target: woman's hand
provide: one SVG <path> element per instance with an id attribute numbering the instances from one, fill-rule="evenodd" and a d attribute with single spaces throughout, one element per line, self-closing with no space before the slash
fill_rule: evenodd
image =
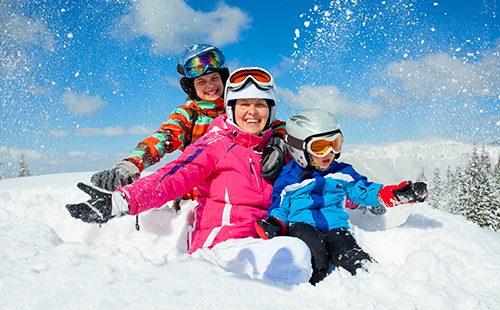
<path id="1" fill-rule="evenodd" d="M 86 193 L 92 198 L 85 202 L 77 204 L 67 204 L 66 207 L 72 217 L 77 218 L 88 223 L 98 223 L 100 224 L 105 223 L 110 219 L 116 216 L 120 216 L 128 212 L 128 204 L 121 194 L 116 192 L 116 197 L 113 197 L 112 193 L 106 190 L 82 183 L 78 183 L 77 187 Z"/>

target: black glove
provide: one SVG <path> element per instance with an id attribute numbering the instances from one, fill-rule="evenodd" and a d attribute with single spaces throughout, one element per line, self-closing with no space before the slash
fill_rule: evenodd
<path id="1" fill-rule="evenodd" d="M 283 230 L 282 225 L 283 227 L 283 224 L 279 222 L 279 220 L 274 217 L 269 217 L 266 219 L 257 220 L 256 225 L 257 232 L 261 238 L 266 239 L 270 239 L 274 237 L 282 234 Z"/>
<path id="2" fill-rule="evenodd" d="M 123 160 L 115 165 L 112 169 L 102 171 L 94 174 L 91 178 L 91 183 L 98 187 L 105 189 L 109 191 L 114 191 L 118 186 L 122 186 L 130 184 L 139 178 L 140 174 L 139 170 L 131 161 Z"/>
<path id="3" fill-rule="evenodd" d="M 428 198 L 428 193 L 427 184 L 423 182 L 417 182 L 413 183 L 409 181 L 406 186 L 393 190 L 394 196 L 402 203 L 406 203 L 423 202 Z"/>
<path id="4" fill-rule="evenodd" d="M 72 217 L 77 218 L 88 223 L 98 223 L 100 224 L 105 223 L 110 219 L 116 216 L 120 216 L 128 211 L 128 204 L 124 210 L 124 205 L 120 206 L 123 208 L 113 208 L 112 199 L 112 194 L 105 190 L 82 183 L 78 183 L 77 187 L 91 196 L 91 199 L 83 203 L 75 204 L 67 204 L 66 207 Z M 126 201 L 123 198 L 123 200 L 126 205 Z"/>
<path id="5" fill-rule="evenodd" d="M 285 143 L 282 138 L 276 137 L 271 137 L 267 144 L 266 144 L 262 159 L 262 176 L 267 180 L 274 180 L 279 174 L 285 162 L 286 148 Z"/>

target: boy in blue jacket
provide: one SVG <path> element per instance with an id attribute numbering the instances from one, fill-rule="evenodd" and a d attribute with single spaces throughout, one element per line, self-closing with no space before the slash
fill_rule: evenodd
<path id="1" fill-rule="evenodd" d="M 315 109 L 302 112 L 290 118 L 286 125 L 286 143 L 294 160 L 284 167 L 275 183 L 273 191 L 273 202 L 269 210 L 267 218 L 256 223 L 257 230 L 262 238 L 266 239 L 285 234 L 299 238 L 305 242 L 311 250 L 313 272 L 310 282 L 314 285 L 326 277 L 330 262 L 336 267 L 342 267 L 353 275 L 368 262 L 372 261 L 369 255 L 363 251 L 349 231 L 349 215 L 344 209 L 346 198 L 358 204 L 379 207 L 391 207 L 405 203 L 423 202 L 427 199 L 428 193 L 426 183 L 404 181 L 397 185 L 385 185 L 368 182 L 367 178 L 357 173 L 350 164 L 334 161 L 339 157 L 343 141 L 343 136 L 336 118 L 327 111 Z"/>

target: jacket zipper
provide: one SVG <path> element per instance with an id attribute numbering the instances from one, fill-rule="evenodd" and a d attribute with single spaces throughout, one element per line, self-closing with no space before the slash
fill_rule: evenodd
<path id="1" fill-rule="evenodd" d="M 249 165 L 251 173 L 254 175 L 257 185 L 259 190 L 262 190 L 262 186 L 260 178 L 257 175 L 256 171 L 254 167 L 254 162 L 252 158 L 250 156 L 249 161 Z"/>

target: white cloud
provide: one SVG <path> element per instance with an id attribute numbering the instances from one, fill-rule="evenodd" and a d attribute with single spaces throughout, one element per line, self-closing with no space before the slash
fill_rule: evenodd
<path id="1" fill-rule="evenodd" d="M 61 130 L 57 129 L 53 129 L 55 130 L 51 130 L 49 134 L 52 136 L 57 137 L 66 137 L 70 134 L 66 131 Z"/>
<path id="2" fill-rule="evenodd" d="M 143 126 L 142 126 L 136 125 L 138 126 L 134 126 L 126 130 L 127 133 L 131 135 L 148 135 L 155 131 L 153 129 Z"/>
<path id="3" fill-rule="evenodd" d="M 21 44 L 36 44 L 41 46 L 48 50 L 53 50 L 55 45 L 55 40 L 43 21 L 25 17 L 21 12 L 13 11 L 11 8 L 13 1 L 6 0 L 8 1 L 0 1 L 0 31 L 2 39 L 0 44 L 9 46 Z"/>
<path id="4" fill-rule="evenodd" d="M 43 47 L 46 50 L 53 50 L 55 46 L 55 40 L 43 21 L 25 17 L 22 12 L 15 11 L 11 8 L 16 6 L 13 0 L 0 0 L 0 89 L 8 82 L 15 82 L 14 87 L 27 83 L 21 89 L 25 92 L 32 92 L 36 86 L 33 82 L 28 83 L 28 76 L 37 64 L 33 64 L 28 53 L 23 48 L 35 45 Z"/>
<path id="5" fill-rule="evenodd" d="M 174 88 L 178 88 L 180 87 L 179 83 L 179 79 L 177 77 L 171 76 L 167 76 L 166 78 L 165 76 L 165 81 L 166 81 L 168 85 Z"/>
<path id="6" fill-rule="evenodd" d="M 83 157 L 92 158 L 95 160 L 95 159 L 104 158 L 107 156 L 103 154 L 98 152 L 93 152 L 75 151 L 68 151 L 66 155 L 71 158 L 85 158 Z"/>
<path id="7" fill-rule="evenodd" d="M 150 128 L 143 126 L 138 125 L 129 128 L 125 128 L 120 126 L 100 128 L 80 128 L 75 131 L 75 135 L 85 137 L 94 136 L 113 136 L 136 135 L 140 135 L 142 136 L 150 134 L 155 131 Z"/>
<path id="8" fill-rule="evenodd" d="M 387 103 L 393 107 L 399 107 L 403 105 L 404 103 L 404 96 L 399 96 L 392 90 L 387 87 L 383 86 L 379 86 L 381 87 L 373 87 L 370 91 L 370 95 L 375 98 L 378 98 Z"/>
<path id="9" fill-rule="evenodd" d="M 406 102 L 417 101 L 429 101 L 471 98 L 496 98 L 500 93 L 500 68 L 499 45 L 497 44 L 496 49 L 485 53 L 483 58 L 475 62 L 466 62 L 445 53 L 438 53 L 430 55 L 418 61 L 411 60 L 389 64 L 386 72 L 389 78 L 393 82 L 405 92 Z M 390 104 L 395 106 L 402 105 L 387 91 L 381 91 L 380 87 L 372 91 L 375 96 L 385 100 Z"/>
<path id="10" fill-rule="evenodd" d="M 28 160 L 39 159 L 42 157 L 42 153 L 38 151 L 33 150 L 23 149 L 9 148 L 4 146 L 0 146 L 0 157 L 3 161 L 7 162 L 12 161 L 17 163 L 21 156 L 22 155 Z"/>
<path id="11" fill-rule="evenodd" d="M 86 155 L 86 153 L 85 152 L 77 151 L 71 151 L 67 153 L 67 156 L 71 158 L 85 157 Z"/>
<path id="12" fill-rule="evenodd" d="M 237 41 L 242 31 L 248 28 L 251 20 L 243 11 L 236 7 L 231 7 L 222 2 L 211 12 L 196 11 L 183 0 L 138 0 L 132 4 L 129 13 L 120 19 L 114 35 L 119 38 L 132 38 L 146 36 L 152 40 L 152 50 L 157 53 L 166 52 L 171 54 L 179 52 L 194 42 L 205 42 L 220 46 Z"/>
<path id="13" fill-rule="evenodd" d="M 64 94 L 62 98 L 63 103 L 67 106 L 70 111 L 79 115 L 90 115 L 95 113 L 104 107 L 107 104 L 98 96 L 92 96 L 87 93 L 76 94 L 70 90 L 67 90 Z"/>
<path id="14" fill-rule="evenodd" d="M 284 101 L 293 106 L 303 109 L 319 108 L 327 110 L 338 116 L 352 117 L 362 119 L 373 119 L 378 117 L 383 113 L 380 107 L 367 101 L 356 103 L 350 101 L 347 95 L 343 94 L 336 86 L 302 86 L 297 94 L 289 90 L 283 89 L 279 89 L 279 95 Z"/>
<path id="15" fill-rule="evenodd" d="M 271 68 L 270 71 L 274 77 L 277 77 L 284 73 L 286 74 L 290 72 L 295 66 L 295 61 L 293 58 L 282 56 L 282 59 L 278 65 Z"/>
<path id="16" fill-rule="evenodd" d="M 92 152 L 75 150 L 66 152 L 59 152 L 52 150 L 48 152 L 26 149 L 19 149 L 11 148 L 0 145 L 0 175 L 17 176 L 18 164 L 22 154 L 30 172 L 35 175 L 39 174 L 56 173 L 78 171 L 97 171 L 111 167 L 120 159 L 129 154 L 106 154 L 93 151 Z"/>
<path id="17" fill-rule="evenodd" d="M 94 128 L 80 128 L 76 130 L 76 135 L 85 137 L 90 136 L 120 136 L 125 135 L 125 131 L 126 132 L 124 128 L 120 126 L 115 126 L 117 127 Z"/>

